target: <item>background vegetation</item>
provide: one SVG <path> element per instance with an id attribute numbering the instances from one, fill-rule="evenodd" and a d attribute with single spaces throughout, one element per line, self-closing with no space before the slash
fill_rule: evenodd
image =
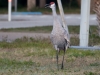
<path id="1" fill-rule="evenodd" d="M 63 5 L 65 13 L 71 13 L 69 14 L 74 13 L 80 13 L 80 8 L 79 10 L 80 7 L 78 2 L 76 1 L 78 0 L 62 0 Z M 31 11 L 35 12 L 33 11 L 37 12 L 36 11 L 38 12 L 42 12 L 44 14 L 50 14 L 51 12 L 51 10 L 47 9 L 43 8 L 45 7 L 40 8 L 39 5 L 40 4 L 38 0 L 36 0 L 36 7 L 31 10 Z M 8 9 L 8 1 L 6 0 L 0 0 L 0 13 L 3 14 L 9 12 L 7 11 Z M 27 0 L 18 0 L 18 11 L 20 12 L 21 11 L 25 11 L 23 12 L 27 11 Z M 55 0 L 47 0 L 46 3 L 51 3 L 49 2 L 54 1 L 57 5 L 57 1 Z M 14 11 L 14 7 L 12 7 L 13 12 Z M 59 12 L 58 7 L 57 8 L 57 12 Z M 74 10 L 74 11 L 73 12 L 73 10 Z"/>
<path id="2" fill-rule="evenodd" d="M 79 7 L 78 2 L 77 4 L 77 0 L 71 0 L 73 1 L 69 0 L 62 0 L 62 2 L 65 7 L 70 7 L 68 6 L 73 7 Z M 18 7 L 26 7 L 27 5 L 27 0 L 18 0 Z M 0 0 L 0 8 L 6 7 L 7 9 L 8 4 L 8 0 Z M 46 0 L 46 3 L 49 3 L 53 1 L 57 3 L 57 0 Z M 35 4 L 39 5 L 39 1 L 37 0 L 37 3 Z M 71 2 L 71 6 L 70 4 Z"/>

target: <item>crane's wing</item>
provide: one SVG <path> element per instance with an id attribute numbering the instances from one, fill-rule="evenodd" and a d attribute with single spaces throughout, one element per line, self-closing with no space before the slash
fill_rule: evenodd
<path id="1" fill-rule="evenodd" d="M 52 34 L 50 36 L 51 43 L 53 43 L 53 38 L 54 38 Z"/>
<path id="2" fill-rule="evenodd" d="M 51 34 L 50 37 L 51 42 L 54 46 L 56 40 L 54 39 L 56 39 L 55 35 Z"/>
<path id="3" fill-rule="evenodd" d="M 51 42 L 56 50 L 58 50 L 57 45 L 56 45 L 54 40 L 55 38 L 53 34 L 51 34 L 50 37 Z"/>

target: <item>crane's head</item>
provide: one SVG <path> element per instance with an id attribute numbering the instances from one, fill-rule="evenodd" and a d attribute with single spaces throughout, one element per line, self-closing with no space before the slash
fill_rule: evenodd
<path id="1" fill-rule="evenodd" d="M 47 8 L 48 7 L 52 9 L 53 8 L 55 8 L 55 3 L 54 2 L 50 2 L 50 4 L 46 4 L 45 7 Z"/>

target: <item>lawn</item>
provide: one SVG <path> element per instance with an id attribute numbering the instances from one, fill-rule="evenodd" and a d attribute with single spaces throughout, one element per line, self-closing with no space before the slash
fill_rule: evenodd
<path id="1" fill-rule="evenodd" d="M 41 26 L 39 27 L 34 27 L 20 28 L 12 28 L 4 29 L 6 28 L 0 29 L 0 31 L 5 32 L 32 32 L 45 33 L 50 33 L 52 29 L 52 26 Z M 80 32 L 80 28 L 79 30 L 80 26 L 71 26 L 69 25 L 68 27 L 70 35 L 71 34 L 79 34 Z M 91 33 L 97 34 L 97 26 L 90 26 Z"/>
<path id="2" fill-rule="evenodd" d="M 66 52 L 64 64 L 64 70 L 59 70 L 58 72 L 56 65 L 56 52 L 52 46 L 50 40 L 48 39 L 41 39 L 37 40 L 32 38 L 29 38 L 25 37 L 21 39 L 17 39 L 14 41 L 9 43 L 7 42 L 0 42 L 0 75 L 99 75 L 100 73 L 100 50 L 92 50 L 94 51 L 87 50 L 69 49 Z M 61 66 L 62 55 L 63 53 L 62 51 L 59 56 L 59 66 Z"/>
<path id="3" fill-rule="evenodd" d="M 43 39 L 39 38 L 37 39 L 24 37 L 20 39 L 16 39 L 16 40 L 11 42 L 1 41 L 0 44 L 0 75 L 100 75 L 100 50 L 86 50 L 72 49 L 70 48 L 66 51 L 64 65 L 64 70 L 57 70 L 56 57 L 56 52 L 53 47 L 50 41 L 50 39 Z M 52 28 L 52 26 L 44 26 L 46 27 L 41 27 L 23 28 L 19 28 L 1 29 L 0 31 L 3 32 L 25 32 L 46 33 L 50 33 Z M 96 44 L 98 44 L 100 40 L 100 38 L 94 34 L 98 33 L 96 32 L 97 28 L 96 26 L 91 26 L 90 28 L 92 33 L 90 36 L 89 45 L 94 42 Z M 79 34 L 79 26 L 69 26 L 69 30 L 70 34 Z M 71 40 L 71 45 L 78 45 L 79 43 L 79 38 L 75 37 L 72 37 Z M 61 50 L 59 57 L 59 66 L 61 66 L 61 62 L 63 53 Z"/>

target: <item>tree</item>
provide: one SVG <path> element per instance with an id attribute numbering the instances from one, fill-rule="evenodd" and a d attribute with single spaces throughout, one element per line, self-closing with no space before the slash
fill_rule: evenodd
<path id="1" fill-rule="evenodd" d="M 92 10 L 95 4 L 95 1 L 97 0 L 91 0 L 91 10 Z"/>
<path id="2" fill-rule="evenodd" d="M 81 0 L 77 0 L 78 5 L 81 6 Z"/>
<path id="3" fill-rule="evenodd" d="M 36 7 L 36 0 L 27 0 L 27 10 L 29 11 Z"/>
<path id="4" fill-rule="evenodd" d="M 46 2 L 46 0 L 40 0 L 40 8 L 44 7 L 44 6 Z"/>

